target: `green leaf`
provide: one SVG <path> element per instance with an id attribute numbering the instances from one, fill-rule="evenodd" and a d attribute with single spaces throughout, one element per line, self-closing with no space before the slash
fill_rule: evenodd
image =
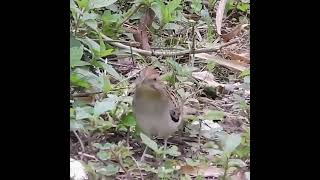
<path id="1" fill-rule="evenodd" d="M 79 121 L 74 120 L 70 120 L 70 130 L 72 131 L 82 129 L 84 128 L 82 123 Z"/>
<path id="2" fill-rule="evenodd" d="M 111 157 L 111 153 L 108 151 L 99 151 L 97 154 L 98 157 L 102 160 L 109 160 Z"/>
<path id="3" fill-rule="evenodd" d="M 116 105 L 117 105 L 118 99 L 117 97 L 110 97 L 105 99 L 101 102 L 97 101 L 94 107 L 94 116 L 96 116 L 96 117 L 108 111 L 115 109 Z"/>
<path id="4" fill-rule="evenodd" d="M 82 9 L 87 9 L 89 5 L 89 0 L 77 0 L 77 2 L 78 6 Z"/>
<path id="5" fill-rule="evenodd" d="M 118 97 L 112 97 L 114 96 L 110 97 L 109 97 L 102 100 L 101 102 L 97 101 L 94 107 L 94 116 L 96 116 L 96 117 L 108 111 L 114 110 L 116 106 L 118 101 Z"/>
<path id="6" fill-rule="evenodd" d="M 81 66 L 90 65 L 90 63 L 83 61 L 81 61 L 81 59 L 83 55 L 83 48 L 82 45 L 79 49 L 79 47 L 74 47 L 70 48 L 70 66 L 72 67 Z"/>
<path id="7" fill-rule="evenodd" d="M 201 11 L 202 9 L 202 0 L 195 0 L 193 1 L 192 2 L 191 7 L 194 11 L 195 12 L 197 13 Z"/>
<path id="8" fill-rule="evenodd" d="M 100 51 L 100 57 L 103 57 L 108 56 L 112 54 L 113 54 L 114 50 L 115 49 L 110 49 L 106 50 Z"/>
<path id="9" fill-rule="evenodd" d="M 241 78 L 248 76 L 250 76 L 250 69 L 247 69 L 243 71 L 239 76 Z"/>
<path id="10" fill-rule="evenodd" d="M 224 112 L 220 111 L 207 111 L 204 116 L 205 119 L 210 120 L 223 120 L 224 116 Z"/>
<path id="11" fill-rule="evenodd" d="M 76 107 L 75 110 L 76 116 L 76 120 L 78 120 L 87 119 L 92 117 L 92 112 L 93 108 L 89 106 L 84 106 L 86 107 Z"/>
<path id="12" fill-rule="evenodd" d="M 101 76 L 102 80 L 102 87 L 103 91 L 105 94 L 109 93 L 109 92 L 112 88 L 112 84 L 111 84 L 108 76 L 104 75 Z"/>
<path id="13" fill-rule="evenodd" d="M 208 60 L 207 67 L 208 70 L 211 71 L 215 68 L 216 64 L 217 63 L 213 60 Z"/>
<path id="14" fill-rule="evenodd" d="M 229 159 L 228 164 L 229 167 L 240 167 L 241 168 L 247 166 L 245 162 L 244 162 L 240 159 Z"/>
<path id="15" fill-rule="evenodd" d="M 177 73 L 178 75 L 182 75 L 183 73 L 182 72 L 182 68 L 181 64 L 177 63 L 174 59 L 173 61 L 173 58 L 169 58 L 167 61 L 171 66 Z"/>
<path id="16" fill-rule="evenodd" d="M 132 112 L 130 112 L 121 119 L 121 124 L 122 124 L 128 127 L 132 127 L 136 126 L 136 120 Z"/>
<path id="17" fill-rule="evenodd" d="M 97 21 L 95 20 L 89 19 L 91 20 L 87 20 L 86 19 L 85 24 L 95 30 L 97 29 L 98 25 Z"/>
<path id="18" fill-rule="evenodd" d="M 100 52 L 100 45 L 98 43 L 91 39 L 87 37 L 83 39 L 80 39 L 80 41 L 87 45 L 90 49 L 96 51 L 96 52 Z"/>
<path id="19" fill-rule="evenodd" d="M 115 3 L 116 2 L 118 1 L 116 0 L 90 0 L 90 9 L 95 9 L 109 6 Z"/>
<path id="20" fill-rule="evenodd" d="M 200 162 L 199 160 L 194 160 L 189 158 L 185 158 L 186 162 L 189 166 L 197 166 L 201 163 Z"/>
<path id="21" fill-rule="evenodd" d="M 172 156 L 177 157 L 181 155 L 181 154 L 178 149 L 178 147 L 173 145 L 174 146 L 172 146 L 168 149 L 167 150 L 167 154 L 171 155 Z"/>
<path id="22" fill-rule="evenodd" d="M 99 143 L 94 143 L 93 146 L 101 150 L 107 150 L 111 148 L 112 148 L 113 144 L 109 143 L 106 143 L 103 145 Z"/>
<path id="23" fill-rule="evenodd" d="M 111 65 L 100 62 L 99 63 L 108 74 L 109 74 L 114 78 L 119 81 L 121 81 L 123 78 Z"/>
<path id="24" fill-rule="evenodd" d="M 157 152 L 158 152 L 158 148 L 157 143 L 144 134 L 142 133 L 140 133 L 140 137 L 142 140 L 144 144 L 145 144 L 154 151 Z"/>
<path id="25" fill-rule="evenodd" d="M 240 145 L 241 141 L 241 135 L 239 134 L 233 134 L 229 135 L 227 134 L 223 139 L 222 141 L 223 145 L 223 151 L 228 154 L 230 154 Z"/>
<path id="26" fill-rule="evenodd" d="M 88 89 L 91 87 L 91 84 L 80 75 L 76 73 L 73 72 L 70 76 L 70 80 L 71 84 L 77 86 L 82 87 Z"/>
<path id="27" fill-rule="evenodd" d="M 115 165 L 111 164 L 108 164 L 108 165 L 97 169 L 96 172 L 99 174 L 107 176 L 111 176 L 116 174 L 117 172 L 118 174 L 119 168 L 119 167 Z"/>
<path id="28" fill-rule="evenodd" d="M 81 45 L 81 42 L 79 40 L 75 39 L 76 38 L 72 35 L 70 35 L 70 48 L 75 47 L 79 47 L 80 49 Z"/>
<path id="29" fill-rule="evenodd" d="M 238 9 L 244 12 L 247 12 L 250 6 L 250 4 L 248 3 L 239 3 L 237 7 L 237 9 Z"/>
<path id="30" fill-rule="evenodd" d="M 98 91 L 102 90 L 102 85 L 101 78 L 100 78 L 89 70 L 90 69 L 82 68 L 77 68 L 72 72 L 79 75 L 80 78 L 90 83 L 92 87 L 93 87 Z"/>

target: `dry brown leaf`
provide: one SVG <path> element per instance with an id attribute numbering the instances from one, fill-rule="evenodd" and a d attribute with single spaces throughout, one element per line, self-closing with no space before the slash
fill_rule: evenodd
<path id="1" fill-rule="evenodd" d="M 221 30 L 223 17 L 225 9 L 226 4 L 228 0 L 221 0 L 219 3 L 219 5 L 217 9 L 216 16 L 216 24 L 217 32 L 220 36 L 221 34 Z"/>
<path id="2" fill-rule="evenodd" d="M 134 31 L 133 34 L 135 41 L 140 42 L 140 48 L 144 50 L 151 50 L 150 43 L 149 45 L 148 35 L 147 31 L 148 29 L 151 25 L 154 20 L 155 14 L 153 10 L 149 8 L 146 11 L 141 19 L 141 20 L 138 26 L 137 30 Z"/>
<path id="3" fill-rule="evenodd" d="M 218 177 L 222 175 L 223 174 L 223 170 L 222 168 L 218 168 L 214 166 L 201 165 L 197 167 L 193 167 L 188 165 L 184 165 L 186 166 L 182 166 L 180 170 L 183 173 L 181 174 L 186 174 L 194 176 L 201 175 L 205 177 Z"/>
<path id="4" fill-rule="evenodd" d="M 226 86 L 223 84 L 221 84 L 215 81 L 214 79 L 214 75 L 211 73 L 207 71 L 203 71 L 201 72 L 194 72 L 193 71 L 192 76 L 195 78 L 206 82 L 209 86 L 217 87 L 221 86 L 222 87 Z"/>
<path id="5" fill-rule="evenodd" d="M 249 53 L 242 53 L 238 54 L 231 52 L 226 52 L 226 55 L 230 57 L 231 60 L 235 60 L 241 62 L 241 63 L 245 63 L 250 64 L 250 57 Z"/>
<path id="6" fill-rule="evenodd" d="M 245 27 L 249 25 L 250 24 L 240 24 L 238 25 L 232 30 L 228 33 L 224 34 L 221 34 L 222 39 L 223 37 L 224 42 L 227 42 L 231 39 L 238 35 Z"/>
<path id="7" fill-rule="evenodd" d="M 224 66 L 230 68 L 234 70 L 241 71 L 241 72 L 249 68 L 250 66 L 246 64 L 241 63 L 234 61 L 224 59 L 218 56 L 212 55 L 205 53 L 198 53 L 200 54 L 195 54 L 195 57 L 202 58 L 200 59 L 212 60 L 218 64 L 222 66 Z"/>

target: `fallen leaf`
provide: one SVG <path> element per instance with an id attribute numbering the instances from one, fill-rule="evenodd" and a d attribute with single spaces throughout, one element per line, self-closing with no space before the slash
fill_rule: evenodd
<path id="1" fill-rule="evenodd" d="M 219 3 L 216 14 L 216 24 L 217 32 L 220 36 L 221 34 L 221 29 L 223 17 L 225 10 L 226 4 L 228 0 L 221 0 Z"/>
<path id="2" fill-rule="evenodd" d="M 228 33 L 224 34 L 221 34 L 222 39 L 223 37 L 224 42 L 227 42 L 239 34 L 245 27 L 249 25 L 250 24 L 240 24 L 238 25 Z"/>
<path id="3" fill-rule="evenodd" d="M 205 177 L 218 177 L 222 175 L 223 174 L 223 170 L 222 168 L 218 168 L 214 166 L 210 166 L 204 165 L 203 164 L 196 167 L 193 167 L 188 165 L 182 166 L 180 170 L 183 173 L 181 174 L 186 174 L 194 176 L 201 175 Z"/>
<path id="4" fill-rule="evenodd" d="M 225 67 L 230 68 L 234 70 L 241 71 L 241 72 L 244 71 L 250 67 L 248 64 L 245 64 L 234 61 L 227 60 L 222 58 L 218 56 L 212 55 L 205 53 L 198 53 L 200 54 L 195 54 L 195 57 L 208 60 L 211 59 L 215 61 L 218 64 Z"/>
<path id="5" fill-rule="evenodd" d="M 251 64 L 250 63 L 250 54 L 246 52 L 247 53 L 241 53 L 239 54 L 228 51 L 229 52 L 225 52 L 227 56 L 230 56 L 228 57 L 232 60 L 239 61 L 241 63 Z"/>
<path id="6" fill-rule="evenodd" d="M 221 86 L 219 87 L 223 87 L 226 85 L 222 84 L 221 84 L 215 81 L 214 79 L 214 75 L 211 73 L 207 71 L 203 71 L 201 72 L 194 72 L 193 71 L 192 76 L 195 78 L 206 82 L 209 86 L 217 87 Z"/>

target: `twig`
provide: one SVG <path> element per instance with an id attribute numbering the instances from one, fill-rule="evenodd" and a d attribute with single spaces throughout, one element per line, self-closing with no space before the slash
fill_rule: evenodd
<path id="1" fill-rule="evenodd" d="M 130 156 L 135 163 L 140 173 L 141 179 L 142 180 L 144 180 L 141 169 L 138 163 L 134 157 L 132 156 Z"/>
<path id="2" fill-rule="evenodd" d="M 215 48 L 202 48 L 194 50 L 191 49 L 189 50 L 176 51 L 176 52 L 160 50 L 152 51 L 145 50 L 137 48 L 131 47 L 133 52 L 136 52 L 142 55 L 147 56 L 162 56 L 166 57 L 171 56 L 180 56 L 188 54 L 193 54 L 209 52 L 216 52 L 220 50 L 221 48 L 238 42 L 236 39 L 235 41 L 231 41 L 220 46 Z M 119 48 L 130 50 L 130 46 L 125 45 L 121 43 L 115 42 L 108 43 Z M 102 33 L 94 29 L 92 30 L 94 30 L 101 35 L 104 39 L 104 40 L 108 41 L 113 40 Z"/>
<path id="3" fill-rule="evenodd" d="M 85 97 L 96 94 L 100 94 L 104 92 L 100 91 L 97 91 L 99 92 L 94 92 L 80 93 L 70 95 L 73 97 Z"/>
<path id="4" fill-rule="evenodd" d="M 131 176 L 128 170 L 124 167 L 122 159 L 120 155 L 121 154 L 117 155 L 111 148 L 110 151 L 115 157 L 116 157 L 119 164 L 123 171 L 129 176 Z"/>
<path id="5" fill-rule="evenodd" d="M 80 155 L 82 155 L 93 159 L 98 160 L 95 156 L 84 153 L 80 152 L 77 153 Z"/>
<path id="6" fill-rule="evenodd" d="M 75 130 L 73 130 L 73 132 L 77 138 L 80 143 L 82 150 L 82 152 L 85 152 L 85 149 L 82 141 L 78 134 L 77 134 Z M 81 160 L 83 160 L 83 154 L 81 154 Z"/>

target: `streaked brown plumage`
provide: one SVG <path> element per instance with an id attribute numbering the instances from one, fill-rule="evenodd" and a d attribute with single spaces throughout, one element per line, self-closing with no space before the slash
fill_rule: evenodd
<path id="1" fill-rule="evenodd" d="M 166 149 L 167 141 L 168 137 L 178 130 L 179 125 L 181 122 L 182 107 L 180 99 L 176 96 L 174 92 L 169 90 L 169 89 L 160 79 L 159 73 L 154 69 L 150 67 L 146 67 L 140 74 L 136 81 L 136 85 L 135 94 L 133 100 L 133 112 L 136 117 L 138 125 L 145 134 L 150 136 L 154 136 L 163 137 L 165 141 L 165 147 Z"/>

